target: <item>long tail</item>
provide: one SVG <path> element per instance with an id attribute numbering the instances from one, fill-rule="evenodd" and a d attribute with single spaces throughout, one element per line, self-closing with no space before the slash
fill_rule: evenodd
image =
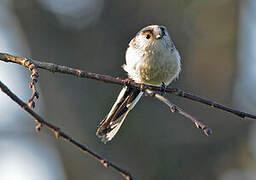
<path id="1" fill-rule="evenodd" d="M 101 141 L 105 143 L 111 140 L 115 135 L 118 131 L 127 115 L 130 110 L 134 107 L 141 97 L 143 93 L 144 92 L 142 92 L 135 88 L 125 86 L 121 91 L 116 101 L 111 110 L 108 114 L 103 120 L 100 124 L 96 134 L 101 140 Z"/>

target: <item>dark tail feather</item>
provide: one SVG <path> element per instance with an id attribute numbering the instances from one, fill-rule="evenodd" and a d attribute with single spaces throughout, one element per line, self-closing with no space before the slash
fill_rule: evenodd
<path id="1" fill-rule="evenodd" d="M 135 105 L 139 100 L 141 97 L 143 93 L 135 88 L 133 88 L 125 86 L 121 91 L 116 101 L 111 110 L 104 120 L 100 123 L 99 127 L 96 133 L 97 136 L 105 143 L 111 140 L 115 135 L 118 131 L 122 124 L 128 113 Z"/>

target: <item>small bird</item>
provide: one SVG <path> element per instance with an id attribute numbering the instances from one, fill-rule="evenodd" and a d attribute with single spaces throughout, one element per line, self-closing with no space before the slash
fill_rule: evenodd
<path id="1" fill-rule="evenodd" d="M 137 83 L 140 83 L 148 85 L 161 86 L 169 85 L 173 80 L 177 78 L 181 70 L 181 60 L 179 53 L 169 35 L 165 26 L 154 25 L 150 25 L 140 30 L 136 35 L 130 42 L 126 52 L 126 64 L 123 65 L 123 69 L 128 73 L 129 78 Z M 101 141 L 105 143 L 111 140 L 116 134 L 120 128 L 126 117 L 129 111 L 131 111 L 136 104 L 142 96 L 143 92 L 137 89 L 128 86 L 124 86 L 112 108 L 108 114 L 103 120 L 100 124 L 96 134 L 101 140 Z"/>

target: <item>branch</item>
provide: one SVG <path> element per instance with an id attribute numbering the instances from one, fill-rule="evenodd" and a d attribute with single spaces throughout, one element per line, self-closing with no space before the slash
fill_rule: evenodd
<path id="1" fill-rule="evenodd" d="M 28 101 L 29 106 L 32 108 L 36 107 L 35 106 L 35 102 L 34 100 L 39 98 L 39 94 L 36 87 L 36 83 L 38 82 L 39 74 L 37 69 L 34 64 L 30 64 L 29 66 L 29 70 L 32 72 L 31 76 L 31 80 L 32 80 L 30 84 L 29 83 L 31 90 L 32 88 L 33 93 L 32 91 L 32 95 L 31 97 Z"/>
<path id="2" fill-rule="evenodd" d="M 187 113 L 182 109 L 176 105 L 172 103 L 167 99 L 158 93 L 156 93 L 153 91 L 147 89 L 145 92 L 149 95 L 156 98 L 165 104 L 170 108 L 170 111 L 174 113 L 177 112 L 185 117 L 189 119 L 195 124 L 196 128 L 202 129 L 205 135 L 207 136 L 212 135 L 212 130 L 205 125 L 199 121 L 194 117 L 191 115 Z"/>
<path id="3" fill-rule="evenodd" d="M 12 92 L 9 90 L 7 86 L 5 86 L 0 80 L 0 89 L 6 94 L 14 101 L 23 109 L 27 112 L 34 118 L 35 118 L 38 123 L 43 125 L 49 129 L 55 134 L 56 138 L 62 137 L 65 140 L 73 145 L 79 149 L 84 153 L 86 153 L 90 155 L 99 161 L 105 167 L 111 167 L 118 171 L 122 175 L 127 179 L 125 180 L 131 180 L 133 179 L 130 173 L 127 171 L 121 168 L 92 151 L 90 150 L 84 145 L 80 143 L 62 131 L 61 130 L 60 128 L 46 121 L 39 115 L 34 111 L 24 102 Z"/>
<path id="4" fill-rule="evenodd" d="M 14 56 L 9 54 L 4 53 L 0 53 L 0 60 L 4 61 L 5 62 L 9 62 L 16 63 L 22 65 L 27 68 L 28 68 L 31 63 L 35 65 L 37 69 L 38 68 L 50 71 L 54 73 L 55 72 L 73 75 L 81 78 L 85 78 L 92 79 L 114 84 L 123 85 L 127 85 L 127 81 L 119 78 L 115 78 L 108 75 L 105 75 L 94 73 L 89 72 L 78 69 L 72 68 L 51 63 L 43 62 L 38 61 L 26 58 Z M 177 88 L 167 88 L 166 87 L 165 92 L 197 102 L 207 105 L 211 107 L 219 109 L 233 114 L 238 116 L 242 118 L 248 117 L 249 118 L 256 119 L 256 115 L 251 114 L 237 110 L 209 100 L 193 94 L 189 93 L 186 92 Z M 162 87 L 153 86 L 140 84 L 138 83 L 133 82 L 129 82 L 129 86 L 130 85 L 139 89 L 143 88 L 144 90 L 147 89 L 160 92 L 162 91 Z"/>

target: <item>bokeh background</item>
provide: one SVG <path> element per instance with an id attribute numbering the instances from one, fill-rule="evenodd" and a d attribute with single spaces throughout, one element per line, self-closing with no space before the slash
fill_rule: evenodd
<path id="1" fill-rule="evenodd" d="M 180 52 L 183 63 L 183 69 L 179 79 L 171 85 L 235 108 L 256 114 L 256 72 L 256 20 L 256 0 L 131 0 L 127 1 L 113 0 L 25 0 L 0 0 L 0 51 L 82 69 L 89 71 L 125 78 L 126 75 L 120 66 L 125 62 L 125 51 L 131 38 L 144 26 L 152 24 L 165 25 Z M 201 131 L 195 128 L 191 122 L 178 114 L 171 114 L 164 104 L 151 97 L 144 97 L 129 114 L 123 126 L 113 141 L 105 145 L 94 135 L 99 123 L 111 107 L 121 88 L 120 86 L 59 74 L 54 74 L 41 70 L 39 82 L 40 90 L 40 97 L 35 110 L 48 120 L 96 152 L 130 172 L 138 180 L 168 180 L 172 179 L 183 180 L 252 180 L 256 179 L 256 127 L 252 120 L 243 120 L 231 114 L 168 94 L 169 99 L 213 129 L 214 135 L 210 137 L 204 136 Z M 105 168 L 98 162 L 62 140 L 56 140 L 53 134 L 44 128 L 39 133 L 35 132 L 33 119 L 2 93 L 0 95 L 0 180 L 76 180 L 80 179 L 93 180 L 118 180 L 123 178 L 112 169 Z M 0 62 L 0 79 L 25 101 L 29 98 L 31 91 L 28 86 L 30 73 L 21 66 Z"/>

